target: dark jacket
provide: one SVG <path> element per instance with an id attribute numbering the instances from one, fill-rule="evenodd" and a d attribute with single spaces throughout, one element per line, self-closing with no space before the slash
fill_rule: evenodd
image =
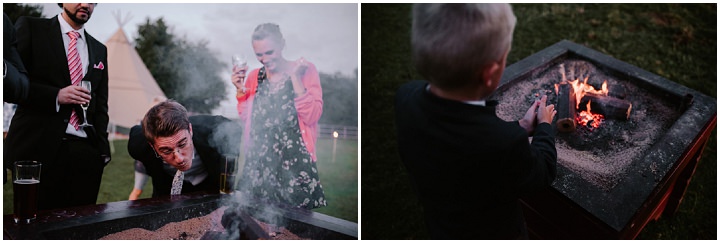
<path id="1" fill-rule="evenodd" d="M 16 104 L 23 101 L 27 98 L 29 89 L 29 82 L 27 72 L 17 51 L 16 46 L 17 43 L 15 29 L 9 17 L 4 13 L 3 27 L 4 37 L 4 53 L 3 51 L 4 66 L 3 101 Z"/>
<path id="2" fill-rule="evenodd" d="M 431 236 L 436 239 L 514 239 L 526 234 L 519 199 L 522 194 L 549 186 L 556 176 L 556 152 L 552 127 L 544 122 L 536 127 L 532 143 L 528 143 L 528 133 L 516 122 L 503 121 L 495 115 L 495 102 L 489 101 L 487 106 L 478 106 L 440 98 L 425 90 L 427 82 L 414 81 L 401 87 L 396 94 L 396 123 L 398 134 L 398 145 L 401 158 L 413 181 L 421 203 L 424 207 L 425 217 Z"/>
<path id="3" fill-rule="evenodd" d="M 23 160 L 36 160 L 45 163 L 55 161 L 67 128 L 72 108 L 79 115 L 81 122 L 83 112 L 79 105 L 60 105 L 60 110 L 56 112 L 56 101 L 59 90 L 71 84 L 65 49 L 61 35 L 58 17 L 56 16 L 50 19 L 27 17 L 19 18 L 16 24 L 17 36 L 17 50 L 29 75 L 29 93 L 25 102 L 20 102 L 11 122 L 5 142 L 4 162 L 7 169 L 12 161 Z M 85 39 L 88 49 L 88 62 L 87 72 L 83 79 L 92 81 L 91 101 L 87 112 L 88 120 L 93 126 L 84 129 L 91 144 L 97 148 L 103 158 L 97 160 L 101 163 L 109 162 L 110 152 L 107 129 L 109 120 L 108 111 L 108 77 L 107 48 L 85 31 Z M 105 66 L 101 70 L 93 65 L 101 63 Z"/>
<path id="4" fill-rule="evenodd" d="M 219 187 L 220 164 L 223 154 L 239 154 L 240 145 L 240 141 L 242 137 L 242 129 L 239 124 L 224 117 L 220 116 L 199 115 L 188 117 L 193 129 L 193 143 L 197 152 L 196 156 L 199 156 L 208 173 L 208 177 L 204 181 L 197 185 L 193 185 L 190 183 L 183 183 L 182 193 L 195 192 L 203 191 L 209 193 L 219 193 Z M 134 159 L 142 162 L 148 175 L 152 178 L 153 190 L 153 197 L 169 195 L 174 175 L 170 175 L 164 171 L 162 158 L 158 158 L 144 136 L 142 127 L 139 124 L 131 128 L 128 144 L 128 152 Z"/>

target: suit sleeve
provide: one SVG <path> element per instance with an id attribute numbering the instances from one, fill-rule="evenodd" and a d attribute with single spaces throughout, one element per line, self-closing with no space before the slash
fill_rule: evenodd
<path id="1" fill-rule="evenodd" d="M 4 36 L 4 86 L 4 102 L 17 103 L 22 102 L 28 97 L 29 83 L 27 72 L 18 53 L 16 47 L 17 43 L 15 29 L 8 16 L 4 14 L 3 26 Z"/>
<path id="2" fill-rule="evenodd" d="M 538 190 L 548 186 L 553 182 L 556 176 L 557 156 L 552 126 L 547 123 L 540 123 L 536 128 L 532 141 L 529 145 L 529 153 L 515 153 L 521 155 L 522 159 L 520 173 L 521 174 L 518 186 L 519 191 L 523 194 Z M 517 144 L 516 147 L 528 147 L 527 138 L 521 139 L 517 142 L 525 144 Z"/>
<path id="3" fill-rule="evenodd" d="M 206 140 L 208 145 L 213 148 L 218 155 L 229 154 L 239 154 L 240 144 L 242 137 L 242 128 L 239 123 L 222 116 L 197 116 L 193 117 L 195 121 L 191 120 L 193 125 L 194 137 L 197 136 L 201 137 Z"/>
<path id="4" fill-rule="evenodd" d="M 47 85 L 48 82 L 41 82 L 33 79 L 38 79 L 37 75 L 32 75 L 33 71 L 36 67 L 34 67 L 33 56 L 38 56 L 33 54 L 33 48 L 32 44 L 33 34 L 33 23 L 35 23 L 32 18 L 24 17 L 20 17 L 15 24 L 17 36 L 17 50 L 25 67 L 29 74 L 29 87 L 28 96 L 25 102 L 18 103 L 40 112 L 56 113 L 56 101 L 60 88 Z"/>

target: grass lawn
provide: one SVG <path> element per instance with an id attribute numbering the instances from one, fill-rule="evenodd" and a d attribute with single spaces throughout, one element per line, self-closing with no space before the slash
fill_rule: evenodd
<path id="1" fill-rule="evenodd" d="M 716 4 L 512 4 L 517 21 L 512 47 L 506 64 L 510 65 L 561 40 L 566 39 L 596 50 L 716 98 L 717 81 L 717 27 Z M 423 220 L 422 212 L 397 152 L 394 119 L 394 95 L 398 87 L 409 80 L 422 79 L 411 64 L 410 43 L 411 4 L 361 4 L 362 81 L 363 164 L 362 183 L 363 206 L 362 239 L 428 239 Z M 637 239 L 717 239 L 717 196 L 716 131 L 705 148 L 704 154 L 677 214 L 648 224 Z"/>
<path id="2" fill-rule="evenodd" d="M 346 140 L 338 139 L 336 151 L 336 161 L 332 162 L 333 139 L 319 139 L 317 144 L 318 154 L 318 169 L 329 206 L 314 211 L 354 222 L 358 222 L 358 167 L 357 160 L 358 143 L 354 140 Z M 97 202 L 99 204 L 110 202 L 126 200 L 134 185 L 134 166 L 132 158 L 127 154 L 127 140 L 117 140 L 113 142 L 115 149 L 112 161 L 105 169 Z M 3 190 L 3 214 L 9 214 L 13 212 L 12 206 L 13 202 L 12 183 L 5 183 Z M 149 198 L 152 194 L 152 183 L 148 181 L 140 198 Z"/>

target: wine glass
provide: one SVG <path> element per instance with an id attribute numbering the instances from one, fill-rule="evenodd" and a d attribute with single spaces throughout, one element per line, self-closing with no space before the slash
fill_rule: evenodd
<path id="1" fill-rule="evenodd" d="M 78 126 L 81 127 L 88 127 L 93 126 L 87 122 L 88 118 L 87 120 L 86 110 L 88 109 L 89 105 L 89 101 L 86 103 L 81 104 L 81 108 L 83 109 L 84 121 L 83 123 Z M 81 86 L 89 91 L 91 91 L 91 81 L 83 80 L 81 82 Z"/>
<path id="2" fill-rule="evenodd" d="M 233 68 L 241 68 L 243 69 L 247 67 L 247 60 L 245 56 L 246 55 L 240 54 L 234 54 L 236 55 L 232 55 L 232 62 Z M 246 92 L 245 81 L 244 77 L 241 81 L 241 89 L 243 93 Z"/>

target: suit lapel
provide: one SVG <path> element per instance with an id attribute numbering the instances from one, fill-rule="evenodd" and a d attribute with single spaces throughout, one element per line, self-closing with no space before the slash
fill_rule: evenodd
<path id="1" fill-rule="evenodd" d="M 85 34 L 84 39 L 85 37 L 86 46 L 88 50 L 88 63 L 86 77 L 92 77 L 91 72 L 95 72 L 94 64 L 96 64 L 100 62 L 98 55 L 97 50 L 95 47 L 95 43 L 93 38 L 88 34 L 87 30 L 85 30 Z M 97 86 L 96 80 L 89 80 L 93 83 L 92 86 L 95 87 Z"/>

